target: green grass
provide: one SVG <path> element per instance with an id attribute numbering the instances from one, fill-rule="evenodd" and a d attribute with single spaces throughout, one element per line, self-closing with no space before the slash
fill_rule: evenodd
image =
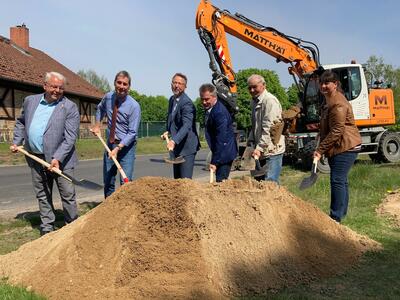
<path id="1" fill-rule="evenodd" d="M 91 159 L 98 159 L 102 158 L 104 151 L 103 145 L 101 143 L 98 139 L 79 139 L 76 144 L 77 152 L 80 160 Z M 166 151 L 165 142 L 158 137 L 149 137 L 147 138 L 140 138 L 137 143 L 136 154 L 150 154 L 165 153 Z M 23 155 L 11 153 L 9 149 L 10 145 L 4 143 L 0 143 L 0 165 L 15 165 L 25 163 L 25 159 Z"/>
<path id="2" fill-rule="evenodd" d="M 47 298 L 38 295 L 22 287 L 14 287 L 7 284 L 6 284 L 4 280 L 0 281 L 0 299 L 5 300 L 44 300 Z"/>
<path id="3" fill-rule="evenodd" d="M 361 160 L 353 168 L 349 176 L 350 190 L 350 199 L 348 216 L 344 219 L 343 224 L 355 231 L 382 243 L 384 250 L 378 253 L 367 253 L 357 267 L 353 267 L 345 274 L 313 283 L 285 289 L 270 297 L 270 299 L 394 299 L 400 299 L 400 229 L 395 227 L 388 218 L 378 216 L 375 210 L 389 190 L 394 190 L 400 188 L 400 165 L 374 165 L 369 161 Z M 286 186 L 291 192 L 319 207 L 328 214 L 330 201 L 329 186 L 329 175 L 320 175 L 316 184 L 308 190 L 300 191 L 298 185 L 301 179 L 310 173 L 300 173 L 290 168 L 285 167 L 281 177 L 282 185 Z"/>
<path id="4" fill-rule="evenodd" d="M 367 253 L 362 259 L 358 266 L 350 268 L 346 273 L 327 279 L 322 279 L 307 285 L 301 285 L 287 288 L 267 297 L 253 298 L 251 299 L 400 299 L 400 229 L 395 227 L 389 218 L 378 216 L 375 210 L 389 190 L 395 190 L 400 188 L 400 165 L 373 165 L 369 160 L 360 160 L 352 169 L 350 176 L 350 201 L 348 214 L 343 223 L 355 231 L 382 243 L 384 249 L 378 253 Z M 310 172 L 304 172 L 288 167 L 284 167 L 281 177 L 281 184 L 289 190 L 303 199 L 320 207 L 323 212 L 328 213 L 330 204 L 329 175 L 320 175 L 316 184 L 303 192 L 298 189 L 298 184 Z M 16 220 L 4 222 L 0 222 L 0 254 L 8 253 L 28 241 L 36 238 L 40 235 L 37 229 L 38 221 L 33 215 L 21 220 Z M 5 298 L 3 299 L 35 299 L 37 298 Z M 92 206 L 83 207 L 84 211 L 90 210 Z M 0 285 L 0 299 L 2 299 L 1 289 Z M 3 287 L 12 288 L 3 284 Z"/>

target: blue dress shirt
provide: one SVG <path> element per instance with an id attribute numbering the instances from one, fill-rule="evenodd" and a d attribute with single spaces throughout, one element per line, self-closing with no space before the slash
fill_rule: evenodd
<path id="1" fill-rule="evenodd" d="M 115 138 L 120 141 L 121 144 L 128 146 L 132 143 L 137 139 L 138 130 L 141 117 L 141 111 L 139 103 L 130 96 L 128 94 L 125 99 L 121 101 L 121 98 L 119 101 L 118 108 L 118 112 L 116 122 Z M 96 122 L 100 122 L 106 114 L 107 117 L 108 125 L 108 129 L 110 129 L 111 125 L 113 109 L 116 97 L 116 93 L 113 91 L 105 94 L 105 95 L 97 107 L 96 116 Z"/>
<path id="2" fill-rule="evenodd" d="M 29 145 L 32 151 L 33 152 L 39 154 L 43 154 L 43 136 L 49 120 L 58 102 L 57 101 L 50 103 L 47 102 L 43 96 L 36 110 L 29 128 Z"/>

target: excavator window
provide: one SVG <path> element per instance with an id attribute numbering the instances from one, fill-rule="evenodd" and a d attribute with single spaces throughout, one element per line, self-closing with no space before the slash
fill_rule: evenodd
<path id="1" fill-rule="evenodd" d="M 346 97 L 349 101 L 356 99 L 360 94 L 361 92 L 361 78 L 360 71 L 358 67 L 349 67 L 347 68 L 335 69 L 334 72 L 338 74 L 341 84 L 341 86 Z"/>

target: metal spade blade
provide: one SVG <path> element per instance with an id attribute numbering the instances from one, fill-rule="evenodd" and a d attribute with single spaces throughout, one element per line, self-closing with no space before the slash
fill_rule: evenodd
<path id="1" fill-rule="evenodd" d="M 314 158 L 312 166 L 311 174 L 310 176 L 303 179 L 300 184 L 299 187 L 300 190 L 303 190 L 308 188 L 315 184 L 315 181 L 316 183 L 318 177 L 317 173 L 317 169 L 318 159 Z"/>
<path id="2" fill-rule="evenodd" d="M 261 166 L 258 158 L 255 158 L 255 168 L 254 170 L 250 170 L 250 173 L 251 177 L 257 177 L 264 176 L 266 172 L 267 169 L 267 165 L 264 165 L 262 168 Z"/>
<path id="3" fill-rule="evenodd" d="M 80 186 L 87 189 L 95 190 L 99 190 L 103 189 L 103 186 L 91 181 L 85 179 L 81 179 L 79 180 L 68 175 L 64 173 L 63 174 L 64 176 L 69 178 L 74 185 Z"/>
<path id="4" fill-rule="evenodd" d="M 164 161 L 167 163 L 174 164 L 180 164 L 184 162 L 185 162 L 185 160 L 182 156 L 176 157 L 175 156 L 172 150 L 171 152 L 170 150 L 169 155 L 170 153 L 169 157 L 164 157 Z"/>

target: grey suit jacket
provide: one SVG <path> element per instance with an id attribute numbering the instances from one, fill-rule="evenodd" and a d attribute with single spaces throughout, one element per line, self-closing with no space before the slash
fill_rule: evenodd
<path id="1" fill-rule="evenodd" d="M 60 161 L 60 169 L 70 169 L 75 167 L 78 161 L 75 148 L 75 143 L 79 133 L 80 117 L 77 105 L 64 96 L 57 104 L 49 120 L 43 136 L 43 150 L 46 162 L 50 162 L 53 158 Z M 35 112 L 44 94 L 39 94 L 26 97 L 23 104 L 21 115 L 17 118 L 14 130 L 14 136 L 13 143 L 17 145 L 22 145 L 24 141 L 24 147 L 27 151 L 31 151 L 29 144 L 29 138 L 28 133 Z M 32 161 L 27 158 L 27 162 L 31 167 Z"/>

